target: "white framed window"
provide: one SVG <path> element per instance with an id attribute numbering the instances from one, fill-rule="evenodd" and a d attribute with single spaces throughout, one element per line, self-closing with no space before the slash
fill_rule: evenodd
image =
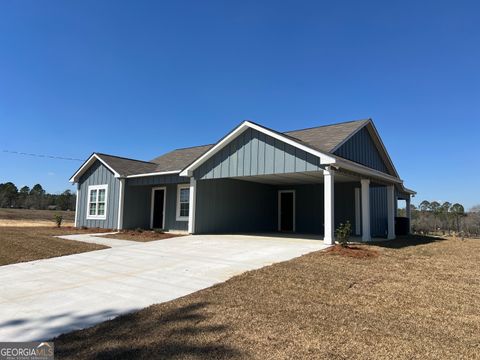
<path id="1" fill-rule="evenodd" d="M 177 202 L 176 221 L 188 221 L 189 217 L 190 197 L 190 186 L 187 184 L 179 184 L 177 187 Z"/>
<path id="2" fill-rule="evenodd" d="M 86 219 L 106 220 L 107 211 L 107 199 L 108 185 L 92 185 L 88 187 L 87 213 Z"/>

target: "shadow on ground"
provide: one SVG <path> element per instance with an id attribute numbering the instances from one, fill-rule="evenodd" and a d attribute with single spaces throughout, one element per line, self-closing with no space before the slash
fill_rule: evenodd
<path id="1" fill-rule="evenodd" d="M 207 325 L 208 317 L 204 309 L 209 303 L 198 302 L 165 312 L 149 311 L 150 316 L 146 317 L 141 313 L 131 313 L 101 324 L 91 328 L 62 335 L 55 339 L 55 354 L 57 358 L 70 359 L 74 358 L 117 359 L 126 359 L 181 358 L 185 357 L 202 358 L 240 358 L 246 356 L 241 351 L 221 342 L 230 329 L 225 325 Z M 139 328 L 142 332 L 138 333 Z"/>
<path id="2" fill-rule="evenodd" d="M 393 240 L 377 241 L 370 242 L 367 244 L 386 248 L 395 249 L 399 249 L 414 246 L 423 245 L 435 242 L 447 240 L 445 238 L 439 237 L 428 236 L 420 235 L 410 235 L 408 236 L 400 236 Z"/>

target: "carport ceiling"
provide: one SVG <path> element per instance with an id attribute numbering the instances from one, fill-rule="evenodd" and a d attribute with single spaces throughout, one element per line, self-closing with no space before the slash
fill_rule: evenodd
<path id="1" fill-rule="evenodd" d="M 251 176 L 235 177 L 235 179 L 254 182 L 275 185 L 300 184 L 314 184 L 323 183 L 323 172 L 315 171 L 310 172 L 301 172 L 295 173 L 277 174 L 265 175 Z M 335 182 L 348 182 L 357 181 L 353 178 L 347 176 L 343 174 L 337 173 L 335 175 Z"/>

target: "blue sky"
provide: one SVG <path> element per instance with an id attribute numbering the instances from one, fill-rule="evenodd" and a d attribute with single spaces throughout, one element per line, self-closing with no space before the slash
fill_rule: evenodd
<path id="1" fill-rule="evenodd" d="M 148 160 L 170 149 L 215 142 L 245 118 L 281 131 L 369 117 L 373 119 L 405 184 L 418 192 L 417 203 L 423 199 L 460 202 L 469 207 L 480 202 L 480 145 L 480 4 L 475 1 L 224 1 L 22 1 L 0 2 L 0 182 L 12 181 L 19 186 L 40 182 L 49 192 L 58 192 L 71 187 L 67 179 L 81 163 L 73 161 L 54 160 L 11 154 L 3 150 L 63 156 L 83 159 L 95 151 Z"/>

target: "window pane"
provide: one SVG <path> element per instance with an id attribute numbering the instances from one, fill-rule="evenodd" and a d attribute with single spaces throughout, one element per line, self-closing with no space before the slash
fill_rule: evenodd
<path id="1" fill-rule="evenodd" d="M 181 203 L 180 206 L 180 216 L 183 217 L 188 217 L 189 215 L 189 204 L 187 203 Z"/>
<path id="2" fill-rule="evenodd" d="M 104 202 L 105 200 L 105 189 L 99 189 L 98 196 L 98 201 L 100 202 Z"/>
<path id="3" fill-rule="evenodd" d="M 90 203 L 89 211 L 89 215 L 96 215 L 96 203 Z"/>
<path id="4" fill-rule="evenodd" d="M 98 203 L 98 215 L 105 215 L 105 203 Z"/>
<path id="5" fill-rule="evenodd" d="M 97 196 L 97 190 L 91 190 L 90 195 L 90 202 L 92 203 L 96 202 Z"/>
<path id="6" fill-rule="evenodd" d="M 189 201 L 189 188 L 181 188 L 180 191 L 180 203 L 190 202 Z"/>

